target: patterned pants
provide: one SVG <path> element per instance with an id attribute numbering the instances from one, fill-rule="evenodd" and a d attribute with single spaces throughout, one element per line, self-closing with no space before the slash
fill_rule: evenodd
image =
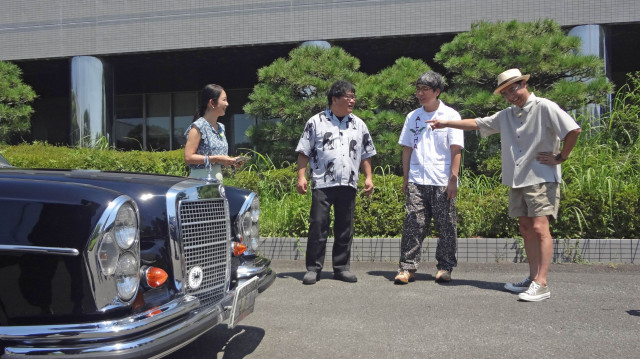
<path id="1" fill-rule="evenodd" d="M 406 208 L 406 217 L 404 223 L 401 245 L 400 261 L 399 265 L 400 269 L 413 271 L 417 270 L 420 262 L 422 246 L 424 239 L 431 231 L 431 219 L 433 219 L 439 232 L 439 238 L 436 251 L 437 268 L 451 271 L 453 267 L 457 266 L 456 252 L 457 246 L 457 236 L 455 199 L 447 200 L 446 187 L 423 185 L 419 185 L 410 182 L 407 187 Z"/>

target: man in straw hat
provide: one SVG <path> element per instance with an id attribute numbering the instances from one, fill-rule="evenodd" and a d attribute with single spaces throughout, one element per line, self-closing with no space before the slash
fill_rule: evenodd
<path id="1" fill-rule="evenodd" d="M 436 119 L 428 121 L 434 129 L 448 127 L 466 130 L 479 130 L 482 137 L 498 133 L 501 137 L 502 171 L 502 183 L 511 187 L 509 194 L 509 215 L 518 218 L 519 228 L 523 238 L 530 269 L 529 277 L 518 283 L 507 283 L 504 288 L 519 295 L 519 299 L 525 301 L 541 301 L 550 297 L 550 291 L 547 285 L 547 275 L 553 252 L 553 243 L 549 228 L 549 221 L 557 217 L 560 196 L 561 168 L 560 164 L 566 161 L 575 145 L 581 129 L 574 119 L 555 103 L 547 99 L 541 98 L 528 91 L 527 85 L 530 75 L 522 75 L 519 69 L 509 69 L 498 76 L 494 94 L 500 94 L 513 105 L 488 117 L 453 121 Z M 565 143 L 560 151 L 560 141 Z"/>

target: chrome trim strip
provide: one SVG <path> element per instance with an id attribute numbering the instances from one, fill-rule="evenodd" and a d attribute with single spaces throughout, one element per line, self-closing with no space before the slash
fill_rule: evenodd
<path id="1" fill-rule="evenodd" d="M 262 274 L 268 270 L 271 262 L 269 259 L 261 256 L 257 256 L 259 257 L 249 259 L 245 259 L 238 267 L 237 272 L 238 279 L 247 279 L 254 276 Z"/>
<path id="2" fill-rule="evenodd" d="M 119 195 L 110 202 L 107 208 L 102 214 L 95 227 L 88 241 L 87 249 L 83 254 L 85 258 L 85 264 L 92 293 L 97 309 L 103 311 L 107 311 L 111 309 L 125 307 L 134 301 L 136 294 L 133 295 L 129 301 L 125 302 L 120 299 L 117 292 L 114 275 L 106 276 L 102 273 L 98 255 L 99 244 L 102 239 L 103 234 L 110 230 L 114 224 L 118 211 L 122 205 L 127 203 L 131 204 L 135 212 L 138 225 L 137 237 L 132 247 L 126 250 L 134 254 L 139 262 L 140 260 L 140 216 L 139 209 L 136 202 L 130 197 L 126 195 Z"/>
<path id="3" fill-rule="evenodd" d="M 135 315 L 117 320 L 88 323 L 51 325 L 19 326 L 0 326 L 0 339 L 11 341 L 25 340 L 42 344 L 49 343 L 55 343 L 65 340 L 105 339 L 132 335 L 147 327 L 159 325 L 172 319 L 177 316 L 184 315 L 199 306 L 199 300 L 192 296 L 184 296 L 163 305 Z M 159 314 L 151 315 L 159 311 Z"/>
<path id="4" fill-rule="evenodd" d="M 242 221 L 241 219 L 244 214 L 251 209 L 251 205 L 253 201 L 258 195 L 254 192 L 250 192 L 246 198 L 237 215 L 235 221 L 234 226 L 236 230 L 236 237 L 241 236 L 243 232 L 242 229 Z M 255 250 L 250 249 L 246 242 L 242 244 L 247 245 L 247 249 L 244 253 L 251 255 L 256 254 Z M 239 238 L 234 238 L 234 240 L 239 240 Z"/>
<path id="5" fill-rule="evenodd" d="M 243 204 L 238 213 L 238 217 L 242 216 L 241 215 L 249 210 L 253 200 L 257 195 L 255 192 L 250 192 Z"/>
<path id="6" fill-rule="evenodd" d="M 116 321 L 112 321 L 67 325 L 28 326 L 16 327 L 0 327 L 0 339 L 5 341 L 4 354 L 10 357 L 30 357 L 34 355 L 53 355 L 65 357 L 105 357 L 109 355 L 132 358 L 143 357 L 160 358 L 191 342 L 215 326 L 228 321 L 235 292 L 229 292 L 221 302 L 203 311 L 197 311 L 199 300 L 192 296 L 182 297 L 158 308 L 151 309 L 143 313 Z M 161 311 L 160 314 L 149 316 L 153 312 Z"/>
<path id="7" fill-rule="evenodd" d="M 47 247 L 41 246 L 8 245 L 0 245 L 0 252 L 6 252 L 29 253 L 47 255 L 77 256 L 79 255 L 79 251 L 77 249 L 73 248 Z"/>
<path id="8" fill-rule="evenodd" d="M 178 206 L 181 201 L 194 201 L 206 199 L 224 198 L 225 212 L 229 214 L 228 205 L 228 201 L 224 195 L 224 190 L 220 183 L 208 183 L 195 179 L 186 179 L 174 185 L 167 191 L 166 198 L 167 217 L 170 248 L 171 263 L 173 274 L 175 288 L 182 293 L 186 295 L 187 287 L 184 281 L 187 277 L 186 270 L 186 264 L 184 260 L 184 249 L 182 246 L 182 236 L 178 216 L 179 210 Z M 227 258 L 227 266 L 225 276 L 228 280 L 224 288 L 229 288 L 231 264 L 229 251 Z M 231 238 L 229 218 L 228 216 L 224 219 L 227 223 L 227 240 L 229 248 Z"/>

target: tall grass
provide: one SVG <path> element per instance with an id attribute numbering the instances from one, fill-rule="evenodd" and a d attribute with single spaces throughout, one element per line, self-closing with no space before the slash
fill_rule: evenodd
<path id="1" fill-rule="evenodd" d="M 638 217 L 640 213 L 640 187 L 638 179 L 640 178 L 640 73 L 629 74 L 629 82 L 619 90 L 613 100 L 612 111 L 596 122 L 588 119 L 581 119 L 582 133 L 577 144 L 568 161 L 563 164 L 563 175 L 564 183 L 562 188 L 566 198 L 562 203 L 565 207 L 562 213 L 564 222 L 574 223 L 572 231 L 565 225 L 559 224 L 560 229 L 564 227 L 567 237 L 578 237 L 583 236 L 588 238 L 609 237 L 627 238 L 638 237 Z"/>

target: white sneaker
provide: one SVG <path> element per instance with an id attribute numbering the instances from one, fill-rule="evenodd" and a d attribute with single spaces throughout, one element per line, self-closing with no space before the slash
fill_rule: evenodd
<path id="1" fill-rule="evenodd" d="M 520 300 L 533 302 L 534 301 L 541 301 L 550 298 L 550 291 L 548 286 L 543 286 L 533 280 L 530 286 L 525 292 L 519 294 L 518 296 Z"/>
<path id="2" fill-rule="evenodd" d="M 527 290 L 531 284 L 532 280 L 528 277 L 523 280 L 523 281 L 516 283 L 508 283 L 504 285 L 504 288 L 509 291 L 515 293 L 521 293 Z"/>

